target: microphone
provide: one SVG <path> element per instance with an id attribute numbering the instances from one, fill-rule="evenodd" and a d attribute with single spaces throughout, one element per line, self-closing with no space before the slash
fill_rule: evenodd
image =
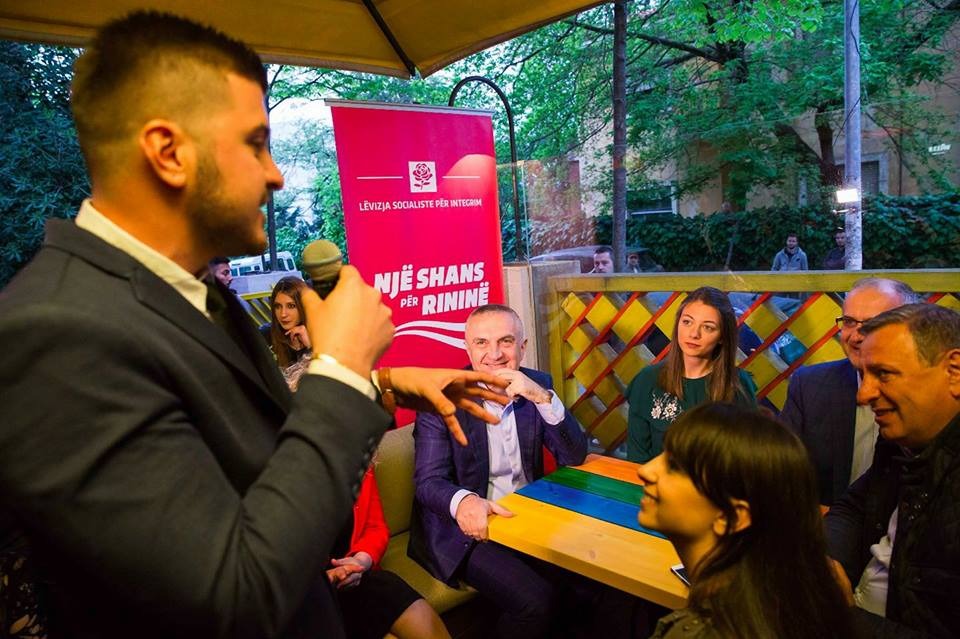
<path id="1" fill-rule="evenodd" d="M 342 265 L 342 255 L 337 245 L 327 239 L 317 239 L 306 245 L 302 253 L 302 259 L 303 267 L 309 276 L 314 289 L 321 298 L 325 298 L 334 288 L 339 278 L 339 271 Z"/>

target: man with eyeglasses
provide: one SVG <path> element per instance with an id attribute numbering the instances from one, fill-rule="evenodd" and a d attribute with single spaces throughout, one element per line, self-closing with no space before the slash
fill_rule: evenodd
<path id="1" fill-rule="evenodd" d="M 829 506 L 846 491 L 847 487 L 870 467 L 878 432 L 872 409 L 868 406 L 857 406 L 856 396 L 861 380 L 861 360 L 860 347 L 864 337 L 859 330 L 863 323 L 885 311 L 918 301 L 918 296 L 909 285 L 896 280 L 881 278 L 865 278 L 856 282 L 845 297 L 841 316 L 837 318 L 840 343 L 846 355 L 846 359 L 799 368 L 792 376 L 781 418 L 802 440 L 809 452 L 817 474 L 821 503 Z"/>

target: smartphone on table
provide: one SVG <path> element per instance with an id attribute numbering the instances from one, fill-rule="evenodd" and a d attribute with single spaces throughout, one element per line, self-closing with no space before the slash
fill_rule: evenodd
<path id="1" fill-rule="evenodd" d="M 691 583 L 685 568 L 683 564 L 679 563 L 671 567 L 671 572 L 681 580 L 686 586 L 690 587 Z"/>

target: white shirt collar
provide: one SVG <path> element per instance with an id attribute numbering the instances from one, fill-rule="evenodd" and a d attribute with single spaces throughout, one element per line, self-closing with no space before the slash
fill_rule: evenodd
<path id="1" fill-rule="evenodd" d="M 207 289 L 205 284 L 173 261 L 134 237 L 95 209 L 90 199 L 85 199 L 76 218 L 76 225 L 129 255 L 171 286 L 199 311 L 209 318 L 206 308 Z"/>

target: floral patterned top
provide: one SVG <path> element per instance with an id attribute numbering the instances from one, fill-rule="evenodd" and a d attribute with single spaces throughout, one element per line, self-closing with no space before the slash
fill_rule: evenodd
<path id="1" fill-rule="evenodd" d="M 665 363 L 661 362 L 646 367 L 639 372 L 630 383 L 627 392 L 629 407 L 627 451 L 627 460 L 644 463 L 662 453 L 664 434 L 672 422 L 683 412 L 709 400 L 707 389 L 710 376 L 694 379 L 685 379 L 683 383 L 683 400 L 662 390 L 658 383 L 658 376 Z M 739 379 L 743 392 L 737 392 L 734 402 L 747 406 L 755 406 L 756 387 L 751 377 L 742 368 L 739 372 Z"/>

